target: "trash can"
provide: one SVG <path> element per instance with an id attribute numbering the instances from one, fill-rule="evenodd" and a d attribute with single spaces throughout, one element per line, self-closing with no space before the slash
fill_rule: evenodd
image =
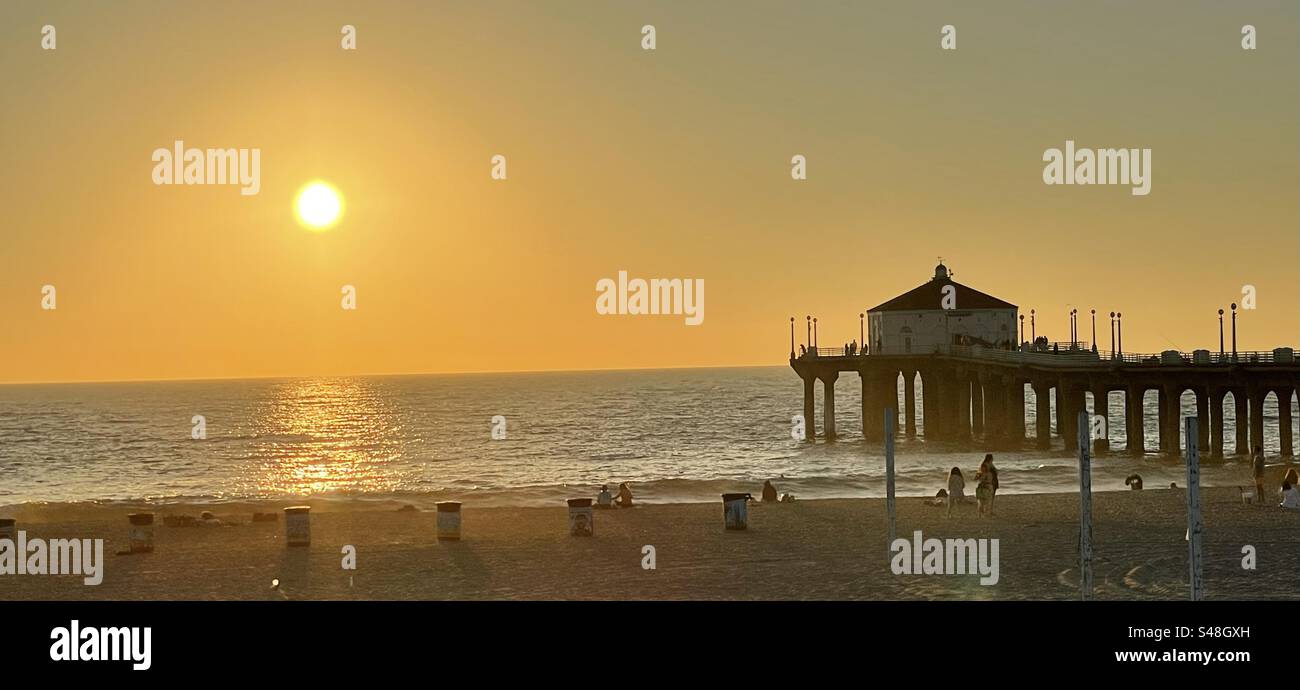
<path id="1" fill-rule="evenodd" d="M 724 503 L 724 521 L 726 530 L 747 530 L 747 504 L 752 499 L 752 495 L 748 493 L 730 493 L 721 495 Z"/>
<path id="2" fill-rule="evenodd" d="M 437 520 L 437 540 L 459 540 L 461 525 L 461 503 L 453 501 L 436 502 Z"/>
<path id="3" fill-rule="evenodd" d="M 284 509 L 286 532 L 286 542 L 288 546 L 309 546 L 311 542 L 310 506 L 292 506 Z"/>
<path id="4" fill-rule="evenodd" d="M 594 531 L 592 499 L 588 498 L 568 499 L 569 523 L 569 532 L 571 536 L 593 536 Z"/>
<path id="5" fill-rule="evenodd" d="M 133 513 L 128 515 L 130 526 L 128 536 L 130 553 L 148 553 L 154 551 L 153 536 L 154 513 L 149 512 L 145 513 Z"/>

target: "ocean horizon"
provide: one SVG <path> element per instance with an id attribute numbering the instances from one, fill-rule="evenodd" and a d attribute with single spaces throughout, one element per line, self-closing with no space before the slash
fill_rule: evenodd
<path id="1" fill-rule="evenodd" d="M 862 439 L 858 386 L 843 386 L 837 400 L 839 441 L 810 443 L 792 438 L 792 416 L 802 413 L 801 381 L 785 366 L 559 372 L 444 374 L 5 385 L 0 392 L 0 504 L 93 502 L 208 503 L 312 497 L 411 501 L 461 500 L 483 505 L 554 505 L 566 498 L 593 495 L 601 485 L 628 482 L 639 501 L 657 503 L 716 501 L 722 492 L 759 492 L 765 479 L 801 499 L 875 497 L 885 493 L 883 448 Z M 961 449 L 934 441 L 898 439 L 896 458 L 898 495 L 933 496 L 952 465 L 972 474 L 985 453 L 978 441 Z M 1052 450 L 995 450 L 1003 493 L 1077 492 L 1077 459 L 1055 437 Z M 1148 489 L 1185 481 L 1182 461 L 1150 454 L 1138 459 L 1114 452 L 1093 458 L 1093 488 L 1098 491 L 1124 489 L 1127 475 L 1141 473 Z M 1249 484 L 1247 463 L 1203 463 L 1202 480 L 1207 486 Z M 1127 435 L 1120 393 L 1113 393 L 1110 419 L 1112 444 L 1120 449 Z M 1277 454 L 1277 401 L 1271 395 L 1265 405 L 1266 453 Z M 1147 448 L 1156 447 L 1155 391 L 1145 405 Z M 1034 393 L 1026 388 L 1026 429 L 1034 430 Z M 206 439 L 192 439 L 195 415 L 203 416 Z M 1224 426 L 1230 441 L 1236 431 L 1230 404 Z M 1191 393 L 1183 396 L 1184 415 L 1196 413 Z"/>

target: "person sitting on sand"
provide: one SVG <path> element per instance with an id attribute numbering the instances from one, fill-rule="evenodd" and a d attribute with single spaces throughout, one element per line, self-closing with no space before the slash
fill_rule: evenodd
<path id="1" fill-rule="evenodd" d="M 613 499 L 612 495 L 608 489 L 607 485 L 602 485 L 601 489 L 596 501 L 596 506 L 599 508 L 604 508 L 608 509 L 613 507 Z"/>
<path id="2" fill-rule="evenodd" d="M 1138 474 L 1131 474 L 1125 480 L 1125 484 L 1129 486 L 1133 490 L 1143 490 L 1143 482 L 1142 477 Z"/>
<path id="3" fill-rule="evenodd" d="M 947 493 L 946 489 L 939 489 L 936 496 L 927 500 L 928 505 L 939 507 L 946 505 L 948 493 Z"/>
<path id="4" fill-rule="evenodd" d="M 621 483 L 619 489 L 617 500 L 617 505 L 621 508 L 630 508 L 633 504 L 633 496 L 627 483 Z"/>
<path id="5" fill-rule="evenodd" d="M 950 472 L 947 482 L 947 488 L 948 492 L 947 501 L 947 516 L 951 516 L 954 503 L 965 502 L 964 491 L 965 482 L 959 467 L 953 467 Z"/>
<path id="6" fill-rule="evenodd" d="M 1282 489 L 1283 497 L 1280 506 L 1286 509 L 1300 509 L 1300 490 L 1285 480 L 1282 485 Z"/>
<path id="7" fill-rule="evenodd" d="M 1287 484 L 1300 490 L 1300 475 L 1294 467 L 1288 469 L 1283 478 L 1284 484 Z"/>
<path id="8" fill-rule="evenodd" d="M 763 503 L 778 502 L 778 492 L 770 480 L 766 480 L 763 486 L 761 497 Z"/>
<path id="9" fill-rule="evenodd" d="M 993 465 L 993 454 L 987 454 L 981 464 L 976 476 L 977 485 L 976 496 L 980 514 L 990 516 L 992 515 L 994 497 L 999 486 L 997 468 Z"/>

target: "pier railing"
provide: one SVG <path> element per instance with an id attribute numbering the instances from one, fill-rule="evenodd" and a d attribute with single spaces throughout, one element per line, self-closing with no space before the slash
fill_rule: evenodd
<path id="1" fill-rule="evenodd" d="M 1294 366 L 1300 363 L 1293 348 L 1285 347 L 1269 351 L 1245 351 L 1219 353 L 1206 350 L 1197 350 L 1190 353 L 1170 350 L 1158 354 L 1093 351 L 1081 343 L 1057 343 L 1057 349 L 1044 349 L 1010 350 L 977 346 L 947 345 L 936 346 L 930 353 L 908 353 L 891 351 L 861 352 L 847 356 L 843 348 L 814 348 L 801 355 L 797 355 L 795 359 L 857 359 L 876 355 L 891 356 L 928 354 L 961 358 L 1045 366 L 1075 367 L 1082 366 L 1210 366 L 1273 365 Z"/>

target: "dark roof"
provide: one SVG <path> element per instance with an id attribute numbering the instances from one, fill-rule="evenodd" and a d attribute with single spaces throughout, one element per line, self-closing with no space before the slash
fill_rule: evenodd
<path id="1" fill-rule="evenodd" d="M 946 278 L 937 277 L 909 291 L 868 310 L 869 312 L 890 311 L 941 310 L 942 288 L 946 285 L 956 286 L 956 309 L 961 310 L 984 309 L 1017 309 L 1016 305 L 1009 303 Z"/>

